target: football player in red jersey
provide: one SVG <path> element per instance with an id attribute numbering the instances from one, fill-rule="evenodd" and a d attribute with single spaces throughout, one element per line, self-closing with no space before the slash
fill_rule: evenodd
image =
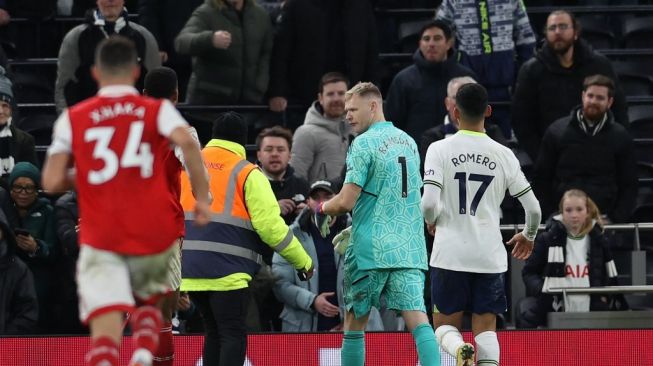
<path id="1" fill-rule="evenodd" d="M 172 318 L 177 306 L 181 281 L 181 249 L 179 246 L 169 263 L 169 284 L 173 291 L 163 301 L 161 309 L 163 322 L 159 335 L 159 345 L 154 355 L 153 366 L 172 366 L 174 359 L 174 346 L 172 328 Z M 178 101 L 178 81 L 176 72 L 170 68 L 162 66 L 149 71 L 145 77 L 143 95 L 167 100 L 176 105 Z M 181 192 L 180 175 L 184 165 L 183 153 L 179 146 L 175 146 L 169 153 L 166 160 L 167 174 L 172 192 L 176 197 L 180 197 Z M 192 127 L 188 127 L 188 131 L 196 140 L 199 147 L 200 145 L 196 130 Z M 178 219 L 184 223 L 184 213 L 180 203 Z"/>
<path id="2" fill-rule="evenodd" d="M 184 224 L 178 220 L 179 202 L 171 189 L 166 166 L 172 143 L 181 148 L 197 200 L 194 219 L 198 225 L 206 224 L 210 218 L 208 185 L 198 144 L 187 131 L 188 125 L 170 102 L 141 96 L 133 86 L 140 73 L 134 44 L 123 37 L 111 36 L 98 46 L 92 73 L 100 87 L 98 94 L 64 111 L 55 123 L 53 137 L 43 174 L 43 189 L 50 191 L 61 191 L 77 187 L 80 213 L 80 251 L 77 274 L 80 297 L 80 316 L 91 328 L 92 347 L 85 358 L 87 366 L 118 365 L 123 315 L 129 311 L 135 350 L 129 365 L 151 365 L 161 325 L 161 312 L 154 306 L 169 290 L 168 264 L 178 247 Z M 75 175 L 68 171 L 74 164 Z"/>

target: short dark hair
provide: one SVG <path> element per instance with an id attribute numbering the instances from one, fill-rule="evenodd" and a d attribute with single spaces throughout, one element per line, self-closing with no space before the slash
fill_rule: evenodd
<path id="1" fill-rule="evenodd" d="M 320 80 L 318 87 L 318 93 L 322 93 L 325 85 L 332 83 L 343 82 L 345 83 L 347 88 L 349 87 L 349 81 L 345 75 L 339 72 L 329 72 L 325 74 L 324 74 Z"/>
<path id="2" fill-rule="evenodd" d="M 597 75 L 592 75 L 585 78 L 583 82 L 583 91 L 585 91 L 591 86 L 602 86 L 608 88 L 608 97 L 614 97 L 614 92 L 615 86 L 613 80 L 609 77 L 604 75 L 596 74 Z"/>
<path id="3" fill-rule="evenodd" d="M 236 112 L 230 111 L 219 114 L 215 121 L 213 123 L 212 138 L 226 140 L 238 143 L 244 146 L 247 144 L 248 128 L 247 124 L 242 115 Z"/>
<path id="4" fill-rule="evenodd" d="M 113 35 L 101 41 L 97 47 L 95 55 L 95 65 L 102 70 L 109 73 L 123 73 L 129 70 L 138 64 L 137 57 L 138 59 L 136 48 L 133 41 L 125 37 L 117 35 Z"/>
<path id="5" fill-rule="evenodd" d="M 546 34 L 547 30 L 547 28 L 548 18 L 553 15 L 559 15 L 566 14 L 570 17 L 572 25 L 572 28 L 576 31 L 579 36 L 580 34 L 581 28 L 581 24 L 575 15 L 571 12 L 567 10 L 563 9 L 559 9 L 551 12 L 547 17 L 543 27 L 543 33 Z"/>
<path id="6" fill-rule="evenodd" d="M 488 95 L 486 89 L 480 84 L 467 83 L 461 86 L 458 91 L 455 97 L 457 107 L 462 114 L 469 119 L 473 119 L 474 120 L 483 118 L 488 105 Z"/>
<path id="7" fill-rule="evenodd" d="M 442 30 L 446 39 L 446 40 L 450 40 L 453 34 L 452 29 L 450 25 L 447 21 L 441 19 L 437 19 L 429 22 L 424 25 L 420 30 L 419 35 L 420 40 L 426 30 L 433 28 L 438 28 Z"/>
<path id="8" fill-rule="evenodd" d="M 144 82 L 144 88 L 148 96 L 155 98 L 164 98 L 169 99 L 174 95 L 178 87 L 178 81 L 176 72 L 168 67 L 162 66 L 150 70 L 145 77 Z"/>
<path id="9" fill-rule="evenodd" d="M 287 141 L 289 150 L 293 149 L 292 148 L 292 142 L 293 136 L 292 132 L 288 129 L 278 125 L 263 129 L 259 134 L 256 139 L 256 145 L 258 150 L 260 151 L 262 142 L 265 137 L 279 137 L 284 139 Z"/>

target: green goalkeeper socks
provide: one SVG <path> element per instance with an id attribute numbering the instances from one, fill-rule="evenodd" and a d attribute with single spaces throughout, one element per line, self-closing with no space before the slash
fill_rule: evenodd
<path id="1" fill-rule="evenodd" d="M 364 331 L 345 331 L 341 351 L 341 366 L 364 366 L 365 362 L 365 340 Z"/>
<path id="2" fill-rule="evenodd" d="M 435 338 L 434 331 L 428 323 L 422 323 L 415 328 L 412 332 L 413 337 L 416 344 L 419 361 L 424 366 L 440 366 L 440 354 L 439 347 Z"/>

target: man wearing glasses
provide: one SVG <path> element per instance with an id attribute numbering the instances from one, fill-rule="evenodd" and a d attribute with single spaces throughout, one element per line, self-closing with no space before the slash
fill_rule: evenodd
<path id="1" fill-rule="evenodd" d="M 540 143 L 546 129 L 553 121 L 568 114 L 571 109 L 580 104 L 584 78 L 596 74 L 606 75 L 615 81 L 615 95 L 612 110 L 616 121 L 624 126 L 628 126 L 627 108 L 624 94 L 618 83 L 618 79 L 609 60 L 592 49 L 580 36 L 580 25 L 572 13 L 564 10 L 556 10 L 548 16 L 544 31 L 546 40 L 542 47 L 531 60 L 527 61 L 520 69 L 513 97 L 512 110 L 512 126 L 521 146 L 525 149 L 531 159 L 536 161 Z"/>

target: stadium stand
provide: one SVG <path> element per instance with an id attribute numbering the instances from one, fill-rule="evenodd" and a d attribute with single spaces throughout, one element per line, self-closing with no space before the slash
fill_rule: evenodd
<path id="1" fill-rule="evenodd" d="M 630 132 L 634 139 L 638 166 L 639 189 L 637 205 L 632 217 L 632 223 L 608 227 L 615 235 L 614 251 L 616 264 L 620 271 L 619 280 L 622 285 L 653 285 L 653 2 L 640 1 L 640 5 L 593 6 L 567 6 L 563 7 L 578 15 L 583 28 L 583 37 L 599 51 L 611 60 L 626 93 L 631 123 Z M 56 75 L 56 51 L 67 31 L 84 20 L 78 17 L 54 17 L 46 20 L 16 17 L 6 27 L 5 37 L 0 41 L 9 58 L 19 114 L 15 123 L 22 129 L 34 136 L 41 165 L 50 141 L 53 123 L 57 116 L 53 101 L 53 88 Z M 382 44 L 379 56 L 382 66 L 381 89 L 386 91 L 395 73 L 411 63 L 411 57 L 416 47 L 419 28 L 435 15 L 435 8 L 407 8 L 386 6 L 375 8 L 378 24 L 388 28 L 378 29 Z M 512 259 L 507 277 L 509 311 L 506 318 L 507 327 L 513 326 L 511 313 L 517 302 L 526 293 L 520 276 L 523 263 Z M 195 111 L 216 113 L 232 110 L 242 112 L 267 112 L 267 105 L 191 105 L 179 104 L 178 108 L 184 114 Z M 540 41 L 547 15 L 559 6 L 531 6 L 525 1 L 532 26 Z M 503 231 L 505 236 L 519 229 L 517 225 L 523 222 L 518 204 L 514 200 L 504 207 Z M 653 294 L 630 294 L 625 297 L 633 309 L 653 311 Z M 246 147 L 248 159 L 254 161 L 256 146 L 251 142 Z M 29 48 L 12 40 L 18 34 L 24 35 L 19 39 L 30 42 Z M 497 103 L 498 108 L 509 108 L 511 103 Z M 130 14 L 130 21 L 138 22 L 138 14 Z M 290 105 L 287 111 L 298 111 L 301 107 Z M 650 340 L 651 331 L 640 336 Z M 518 148 L 518 142 L 511 140 L 511 147 Z M 0 344 L 13 346 L 0 337 Z M 24 354 L 29 351 L 17 346 Z M 0 354 L 0 365 L 5 360 Z M 572 364 L 561 360 L 559 364 Z M 565 0 L 564 4 L 576 4 Z M 651 325 L 642 324 L 646 329 Z M 255 338 L 261 344 L 265 343 Z"/>

